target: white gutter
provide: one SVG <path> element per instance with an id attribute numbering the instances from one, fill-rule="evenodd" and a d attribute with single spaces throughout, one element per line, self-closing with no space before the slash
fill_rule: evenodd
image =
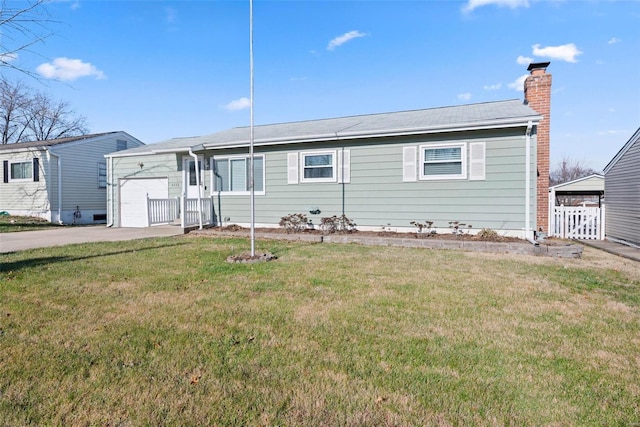
<path id="1" fill-rule="evenodd" d="M 198 192 L 197 201 L 198 207 L 199 229 L 201 230 L 203 229 L 202 212 L 201 188 L 200 185 L 200 170 L 198 162 L 198 157 L 189 147 L 189 155 L 193 157 L 195 162 L 196 182 Z M 184 211 L 182 215 L 185 215 Z M 186 193 L 185 196 L 186 198 Z"/>
<path id="2" fill-rule="evenodd" d="M 47 150 L 49 154 L 57 159 L 57 169 L 58 191 L 58 222 L 61 226 L 63 224 L 62 217 L 62 164 L 60 155 L 55 153 L 49 148 Z"/>
<path id="3" fill-rule="evenodd" d="M 530 226 L 531 222 L 531 208 L 530 210 L 531 197 L 531 134 L 533 123 L 528 121 L 525 137 L 525 210 L 525 237 L 528 241 L 537 246 L 539 244 L 534 240 L 532 231 Z"/>

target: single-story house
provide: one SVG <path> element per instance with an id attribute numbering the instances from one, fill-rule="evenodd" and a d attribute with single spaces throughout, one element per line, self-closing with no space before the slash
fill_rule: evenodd
<path id="1" fill-rule="evenodd" d="M 0 145 L 0 163 L 2 167 L 3 179 L 0 185 L 0 211 L 5 211 L 12 215 L 41 217 L 51 222 L 63 224 L 106 223 L 106 206 L 107 170 L 104 156 L 115 151 L 128 149 L 144 145 L 141 141 L 122 131 L 118 131 L 62 138 L 53 140 L 26 142 Z"/>
<path id="2" fill-rule="evenodd" d="M 640 127 L 631 137 L 604 169 L 607 212 L 607 219 L 605 227 L 606 239 L 635 246 L 640 246 Z"/>
<path id="3" fill-rule="evenodd" d="M 531 74 L 525 83 L 525 102 L 518 99 L 457 106 L 256 126 L 252 139 L 250 127 L 235 128 L 205 136 L 169 140 L 107 155 L 108 165 L 108 224 L 115 226 L 147 226 L 155 222 L 152 203 L 163 200 L 198 199 L 199 208 L 177 208 L 184 218 L 194 209 L 205 212 L 206 223 L 217 225 L 237 224 L 248 226 L 251 220 L 250 145 L 254 146 L 254 220 L 257 227 L 277 226 L 282 217 L 296 213 L 306 214 L 311 224 L 317 226 L 323 217 L 346 215 L 361 230 L 416 230 L 410 223 L 432 221 L 435 228 L 449 232 L 450 223 L 457 221 L 468 231 L 490 228 L 505 234 L 532 238 L 535 231 L 548 225 L 549 115 L 551 75 L 546 73 L 547 62 L 529 66 Z"/>

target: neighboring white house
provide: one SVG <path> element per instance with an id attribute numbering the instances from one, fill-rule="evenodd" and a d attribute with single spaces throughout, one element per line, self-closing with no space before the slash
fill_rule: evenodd
<path id="1" fill-rule="evenodd" d="M 604 169 L 607 207 L 606 239 L 634 246 L 640 246 L 640 127 L 625 144 Z"/>
<path id="2" fill-rule="evenodd" d="M 0 162 L 2 169 L 2 180 L 0 184 L 0 210 L 13 215 L 41 217 L 51 222 L 66 224 L 106 223 L 106 201 L 107 173 L 105 154 L 145 145 L 141 141 L 122 131 L 111 132 L 86 135 L 49 140 L 0 145 Z"/>

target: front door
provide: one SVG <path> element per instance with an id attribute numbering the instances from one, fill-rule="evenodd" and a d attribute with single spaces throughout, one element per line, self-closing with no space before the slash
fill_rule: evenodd
<path id="1" fill-rule="evenodd" d="M 187 198 L 192 198 L 204 197 L 204 193 L 202 190 L 204 187 L 204 176 L 202 167 L 203 163 L 202 158 L 198 157 L 198 167 L 200 171 L 200 192 L 198 191 L 196 171 L 194 158 L 190 157 L 185 157 L 183 161 L 183 172 L 184 192 Z"/>

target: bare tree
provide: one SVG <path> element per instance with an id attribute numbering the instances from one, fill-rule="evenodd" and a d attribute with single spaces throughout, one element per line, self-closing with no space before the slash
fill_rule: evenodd
<path id="1" fill-rule="evenodd" d="M 29 136 L 34 140 L 47 140 L 86 134 L 88 131 L 86 127 L 86 121 L 85 117 L 76 115 L 74 111 L 70 108 L 69 104 L 63 101 L 54 101 L 42 93 L 38 93 L 33 97 L 29 106 L 27 124 L 28 122 Z"/>
<path id="2" fill-rule="evenodd" d="M 565 157 L 550 171 L 550 186 L 553 186 L 585 177 L 596 173 L 596 171 L 586 166 L 580 161 L 566 157 Z"/>
<path id="3" fill-rule="evenodd" d="M 30 88 L 21 83 L 12 84 L 6 80 L 0 80 L 0 143 L 5 144 L 28 141 L 39 141 L 86 134 L 88 130 L 86 126 L 86 118 L 75 113 L 66 102 L 53 100 L 44 93 L 35 92 Z"/>
<path id="4" fill-rule="evenodd" d="M 0 69 L 5 68 L 13 69 L 31 76 L 35 77 L 34 73 L 19 66 L 19 54 L 23 52 L 30 52 L 33 46 L 41 42 L 52 34 L 48 28 L 53 21 L 49 17 L 45 5 L 48 0 L 32 0 L 25 2 L 9 2 L 9 7 L 6 0 L 1 0 L 0 7 Z M 19 3 L 19 7 L 12 6 Z"/>
<path id="5" fill-rule="evenodd" d="M 25 115 L 29 108 L 30 99 L 27 95 L 26 88 L 20 83 L 13 85 L 5 80 L 0 80 L 0 126 L 1 144 L 20 141 L 26 130 L 28 130 L 28 121 Z"/>

